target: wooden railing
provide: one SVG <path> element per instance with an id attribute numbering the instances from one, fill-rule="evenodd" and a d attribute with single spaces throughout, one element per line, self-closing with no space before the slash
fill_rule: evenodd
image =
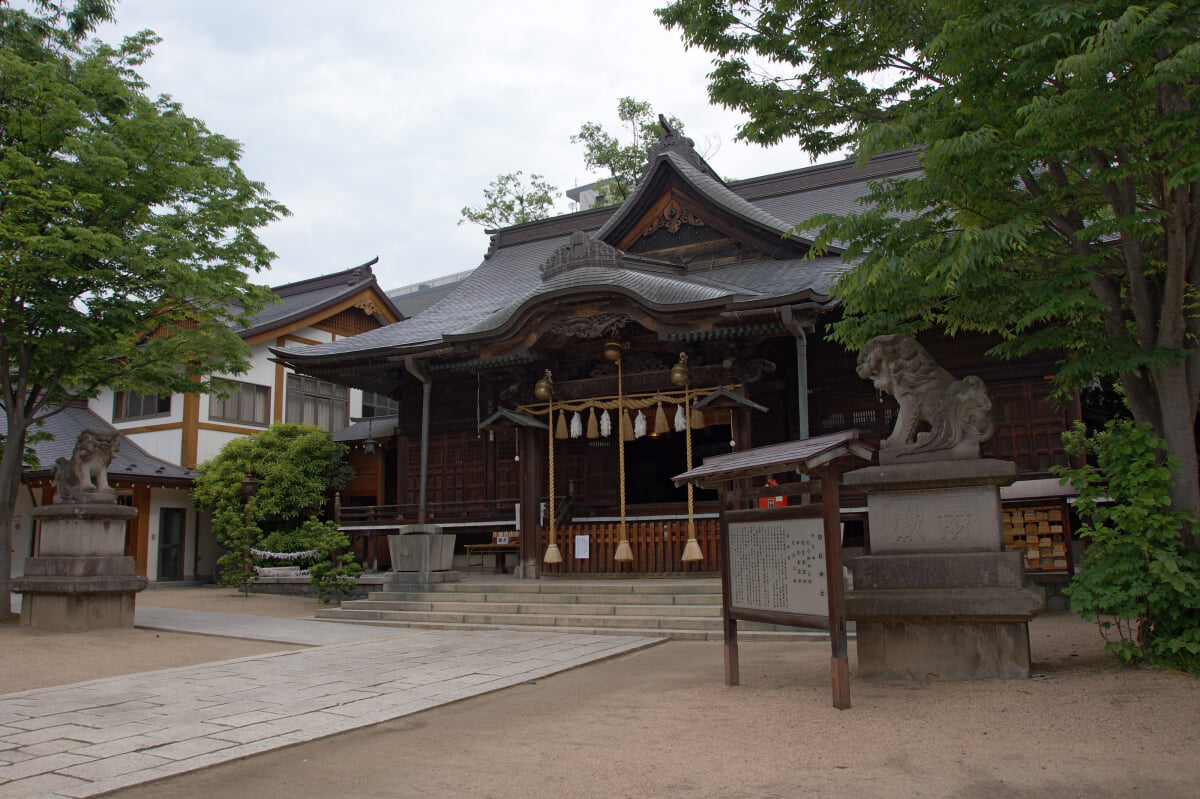
<path id="1" fill-rule="evenodd" d="M 445 523 L 493 520 L 512 523 L 517 498 L 507 499 L 458 502 L 432 502 L 427 505 L 428 521 Z M 419 508 L 416 503 L 391 505 L 353 506 L 335 502 L 334 521 L 341 525 L 398 524 L 415 523 Z"/>
<path id="2" fill-rule="evenodd" d="M 636 522 L 627 525 L 628 538 L 634 555 L 632 563 L 612 560 L 620 540 L 620 524 L 575 524 L 556 528 L 556 538 L 564 561 L 560 564 L 543 564 L 543 572 L 548 575 L 679 574 L 716 574 L 720 571 L 719 548 L 719 519 L 696 519 L 697 540 L 704 556 L 703 561 L 683 562 L 681 558 L 688 536 L 686 520 Z M 588 535 L 588 558 L 576 558 L 576 535 Z M 540 544 L 539 551 L 543 553 L 548 543 L 548 526 L 539 529 Z"/>

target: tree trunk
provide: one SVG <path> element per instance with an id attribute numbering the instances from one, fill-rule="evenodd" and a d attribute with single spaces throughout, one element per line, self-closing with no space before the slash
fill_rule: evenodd
<path id="1" fill-rule="evenodd" d="M 1172 473 L 1170 496 L 1173 508 L 1200 515 L 1200 463 L 1197 456 L 1195 429 L 1197 410 L 1197 399 L 1187 386 L 1185 365 L 1181 364 L 1162 368 L 1155 373 L 1155 391 L 1160 422 L 1155 431 L 1165 440 L 1170 451 L 1179 458 L 1180 467 Z M 1200 542 L 1192 525 L 1185 525 L 1181 537 L 1185 545 L 1193 551 L 1200 552 Z"/>
<path id="2" fill-rule="evenodd" d="M 21 419 L 14 422 L 10 415 L 8 431 L 2 455 L 0 455 L 0 621 L 11 617 L 10 584 L 12 568 L 12 524 L 16 500 L 19 492 L 26 431 Z"/>

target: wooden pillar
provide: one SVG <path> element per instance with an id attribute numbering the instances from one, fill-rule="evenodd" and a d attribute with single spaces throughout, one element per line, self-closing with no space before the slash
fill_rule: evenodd
<path id="1" fill-rule="evenodd" d="M 831 669 L 832 703 L 835 708 L 848 709 L 850 705 L 847 638 L 843 589 L 841 523 L 840 514 L 839 475 L 834 469 L 826 468 L 820 470 L 823 511 L 827 592 L 829 612 L 829 630 L 831 645 Z"/>
<path id="2" fill-rule="evenodd" d="M 135 561 L 137 574 L 148 577 L 149 534 L 150 524 L 151 496 L 151 489 L 148 485 L 135 483 L 133 487 L 133 505 L 138 511 L 138 515 L 135 520 Z"/>
<path id="3" fill-rule="evenodd" d="M 543 454 L 546 450 L 547 445 L 543 432 L 535 428 L 521 427 L 519 431 L 520 487 L 521 506 L 519 523 L 520 533 L 519 560 L 516 571 L 517 577 L 535 579 L 541 576 L 541 555 L 538 536 L 539 504 L 543 479 Z M 550 435 L 553 431 L 546 431 L 544 435 Z"/>
<path id="4" fill-rule="evenodd" d="M 721 554 L 722 620 L 724 648 L 725 683 L 728 687 L 740 685 L 740 671 L 737 635 L 737 621 L 731 616 L 731 562 L 726 512 L 730 507 L 725 488 L 721 488 L 719 494 L 720 509 L 719 532 L 719 546 Z"/>

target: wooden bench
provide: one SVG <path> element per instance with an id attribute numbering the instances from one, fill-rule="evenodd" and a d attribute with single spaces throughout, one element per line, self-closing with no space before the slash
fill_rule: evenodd
<path id="1" fill-rule="evenodd" d="M 495 558 L 495 567 L 497 572 L 504 572 L 505 556 L 509 553 L 519 554 L 519 536 L 513 536 L 507 533 L 492 533 L 492 543 L 480 544 L 468 544 L 464 546 L 467 557 L 467 572 L 469 576 L 472 568 L 472 556 L 478 553 L 480 557 L 481 574 L 485 574 L 486 554 L 493 554 Z"/>

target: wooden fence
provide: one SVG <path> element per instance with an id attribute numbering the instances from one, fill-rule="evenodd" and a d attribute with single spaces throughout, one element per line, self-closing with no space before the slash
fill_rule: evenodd
<path id="1" fill-rule="evenodd" d="M 579 524 L 557 527 L 555 536 L 564 561 L 560 564 L 543 564 L 544 574 L 577 576 L 592 575 L 649 574 L 720 574 L 719 519 L 709 518 L 695 520 L 697 539 L 704 557 L 702 561 L 683 562 L 681 558 L 688 538 L 687 520 L 647 521 L 627 524 L 627 531 L 634 558 L 633 562 L 617 562 L 613 558 L 620 540 L 620 524 Z M 588 558 L 576 557 L 576 536 L 587 536 Z M 539 553 L 543 553 L 548 545 L 549 527 L 539 527 Z"/>

